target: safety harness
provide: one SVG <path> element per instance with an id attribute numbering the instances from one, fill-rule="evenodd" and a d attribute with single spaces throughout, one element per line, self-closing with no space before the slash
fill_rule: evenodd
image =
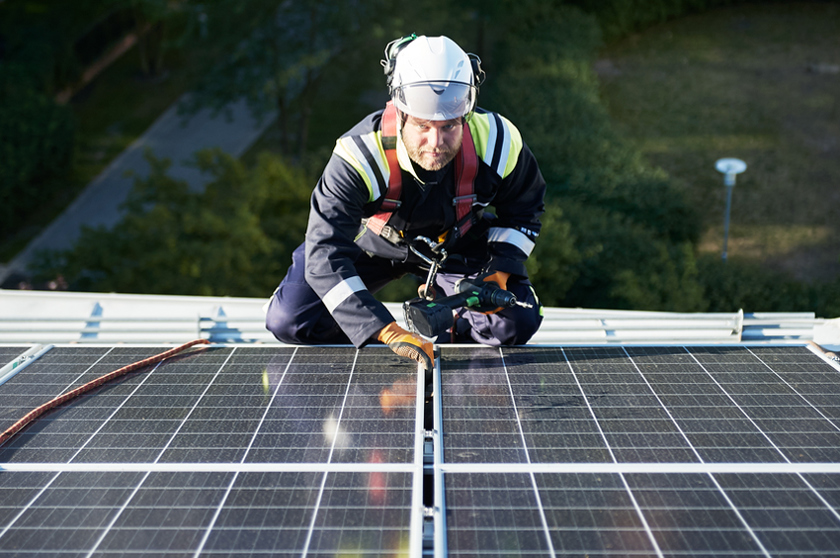
<path id="1" fill-rule="evenodd" d="M 389 167 L 389 180 L 388 187 L 379 211 L 366 221 L 366 228 L 395 244 L 402 240 L 400 234 L 387 224 L 392 215 L 401 205 L 402 174 L 397 155 L 397 110 L 389 100 L 383 113 L 381 128 L 382 144 Z M 441 235 L 439 242 L 449 244 L 466 234 L 475 221 L 475 215 L 472 211 L 472 206 L 476 197 L 474 193 L 474 183 L 478 170 L 478 159 L 468 124 L 464 123 L 462 146 L 455 158 L 456 195 L 453 200 L 456 213 L 456 223 L 450 230 Z"/>

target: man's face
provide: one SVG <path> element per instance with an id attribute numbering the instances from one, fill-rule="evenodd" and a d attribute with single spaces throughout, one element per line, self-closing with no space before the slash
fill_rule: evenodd
<path id="1" fill-rule="evenodd" d="M 442 121 L 431 121 L 419 119 L 408 115 L 402 129 L 402 140 L 411 159 L 423 169 L 431 171 L 439 170 L 452 161 L 461 147 L 463 136 L 463 127 L 462 118 Z"/>

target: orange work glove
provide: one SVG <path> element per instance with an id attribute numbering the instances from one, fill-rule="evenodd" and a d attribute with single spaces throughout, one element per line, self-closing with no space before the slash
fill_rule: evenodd
<path id="1" fill-rule="evenodd" d="M 377 340 L 387 345 L 398 355 L 412 359 L 425 366 L 426 370 L 432 370 L 434 367 L 434 351 L 432 343 L 415 334 L 409 332 L 402 328 L 394 321 L 383 328 L 377 335 Z"/>
<path id="2" fill-rule="evenodd" d="M 502 271 L 496 271 L 491 274 L 480 275 L 476 278 L 484 282 L 495 282 L 501 290 L 507 290 L 507 281 L 510 276 L 510 273 Z M 502 307 L 498 307 L 488 311 L 483 311 L 482 313 L 487 315 L 496 313 L 502 310 Z"/>
<path id="3" fill-rule="evenodd" d="M 507 290 L 507 281 L 510 277 L 510 273 L 501 271 L 496 271 L 491 274 L 480 276 L 478 278 L 485 282 L 495 282 L 501 290 Z"/>

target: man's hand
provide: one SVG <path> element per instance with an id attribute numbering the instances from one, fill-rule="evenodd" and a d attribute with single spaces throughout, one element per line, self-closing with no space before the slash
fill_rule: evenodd
<path id="1" fill-rule="evenodd" d="M 483 274 L 478 276 L 476 279 L 485 282 L 492 282 L 496 283 L 499 288 L 503 290 L 507 290 L 507 281 L 510 277 L 510 273 L 501 271 L 494 271 L 496 272 Z"/>
<path id="2" fill-rule="evenodd" d="M 495 283 L 501 290 L 507 290 L 507 281 L 510 276 L 510 273 L 501 271 L 497 271 L 492 273 L 487 273 L 479 275 L 476 279 L 478 281 Z M 487 311 L 481 311 L 481 313 L 488 315 L 497 313 L 503 309 L 501 306 Z"/>
<path id="3" fill-rule="evenodd" d="M 434 353 L 433 344 L 419 336 L 409 332 L 402 328 L 394 321 L 383 328 L 377 335 L 377 339 L 383 343 L 387 344 L 395 353 L 401 356 L 413 359 L 424 366 L 426 370 L 432 370 L 434 367 Z"/>

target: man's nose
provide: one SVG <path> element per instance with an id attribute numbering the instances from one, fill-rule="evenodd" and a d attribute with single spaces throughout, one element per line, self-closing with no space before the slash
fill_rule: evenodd
<path id="1" fill-rule="evenodd" d="M 427 141 L 431 146 L 436 147 L 443 145 L 443 135 L 442 131 L 434 127 L 430 127 L 427 138 Z"/>

